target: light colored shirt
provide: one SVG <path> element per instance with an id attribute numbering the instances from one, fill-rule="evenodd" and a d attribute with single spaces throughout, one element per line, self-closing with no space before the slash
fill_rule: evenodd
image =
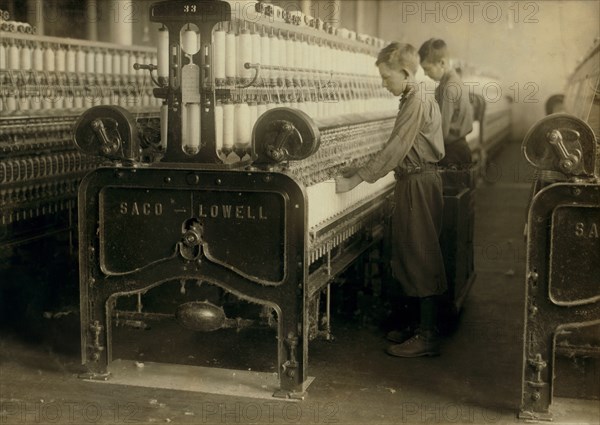
<path id="1" fill-rule="evenodd" d="M 443 75 L 439 84 L 435 91 L 435 98 L 439 105 L 441 112 L 443 137 L 446 145 L 465 137 L 472 131 L 473 117 L 473 113 L 469 98 L 469 93 L 467 88 L 454 70 L 450 70 Z"/>
<path id="2" fill-rule="evenodd" d="M 410 89 L 401 96 L 399 109 L 392 132 L 383 149 L 372 157 L 365 165 L 358 170 L 359 176 L 365 181 L 372 183 L 384 176 L 394 169 L 407 170 L 418 166 L 425 167 L 430 164 L 437 162 L 444 157 L 444 147 L 441 124 L 441 117 L 439 107 L 433 96 L 421 88 L 420 83 L 410 85 Z"/>

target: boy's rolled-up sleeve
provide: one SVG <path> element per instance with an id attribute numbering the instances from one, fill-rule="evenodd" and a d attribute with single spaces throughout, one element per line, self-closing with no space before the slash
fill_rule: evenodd
<path id="1" fill-rule="evenodd" d="M 372 183 L 386 175 L 395 168 L 402 162 L 413 145 L 422 125 L 424 104 L 417 96 L 412 95 L 403 102 L 395 122 L 391 135 L 383 149 L 376 154 L 362 167 L 358 171 L 358 175 L 365 181 Z"/>

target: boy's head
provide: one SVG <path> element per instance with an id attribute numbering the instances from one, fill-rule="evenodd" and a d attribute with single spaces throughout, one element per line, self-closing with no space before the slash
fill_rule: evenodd
<path id="1" fill-rule="evenodd" d="M 418 52 L 420 59 L 421 65 L 426 75 L 436 81 L 440 81 L 442 77 L 449 68 L 449 62 L 447 46 L 444 40 L 432 38 L 423 43 Z"/>
<path id="2" fill-rule="evenodd" d="M 396 96 L 398 96 L 404 92 L 409 84 L 414 81 L 414 76 L 418 67 L 419 59 L 415 48 L 411 44 L 393 42 L 380 51 L 376 62 L 382 79 L 383 86 Z"/>

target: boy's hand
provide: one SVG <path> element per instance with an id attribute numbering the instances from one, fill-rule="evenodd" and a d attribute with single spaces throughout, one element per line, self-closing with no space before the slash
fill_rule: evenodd
<path id="1" fill-rule="evenodd" d="M 357 174 L 355 174 L 350 177 L 337 176 L 335 180 L 336 184 L 336 193 L 341 193 L 349 191 L 354 188 L 363 181 L 361 177 Z"/>
<path id="2" fill-rule="evenodd" d="M 343 177 L 348 178 L 349 178 L 353 176 L 357 173 L 358 169 L 358 167 L 349 166 L 341 169 L 341 173 Z"/>

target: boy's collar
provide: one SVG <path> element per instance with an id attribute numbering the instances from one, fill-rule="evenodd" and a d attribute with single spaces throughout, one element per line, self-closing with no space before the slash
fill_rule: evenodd
<path id="1" fill-rule="evenodd" d="M 407 86 L 403 93 L 400 95 L 400 99 L 404 99 L 409 97 L 413 95 L 419 91 L 420 89 L 420 84 L 422 83 L 415 81 L 411 81 Z"/>
<path id="2" fill-rule="evenodd" d="M 421 83 L 417 82 L 411 82 L 406 88 L 404 92 L 400 94 L 399 99 L 399 107 L 401 107 L 404 101 L 409 98 L 413 96 L 419 91 L 419 87 Z"/>

